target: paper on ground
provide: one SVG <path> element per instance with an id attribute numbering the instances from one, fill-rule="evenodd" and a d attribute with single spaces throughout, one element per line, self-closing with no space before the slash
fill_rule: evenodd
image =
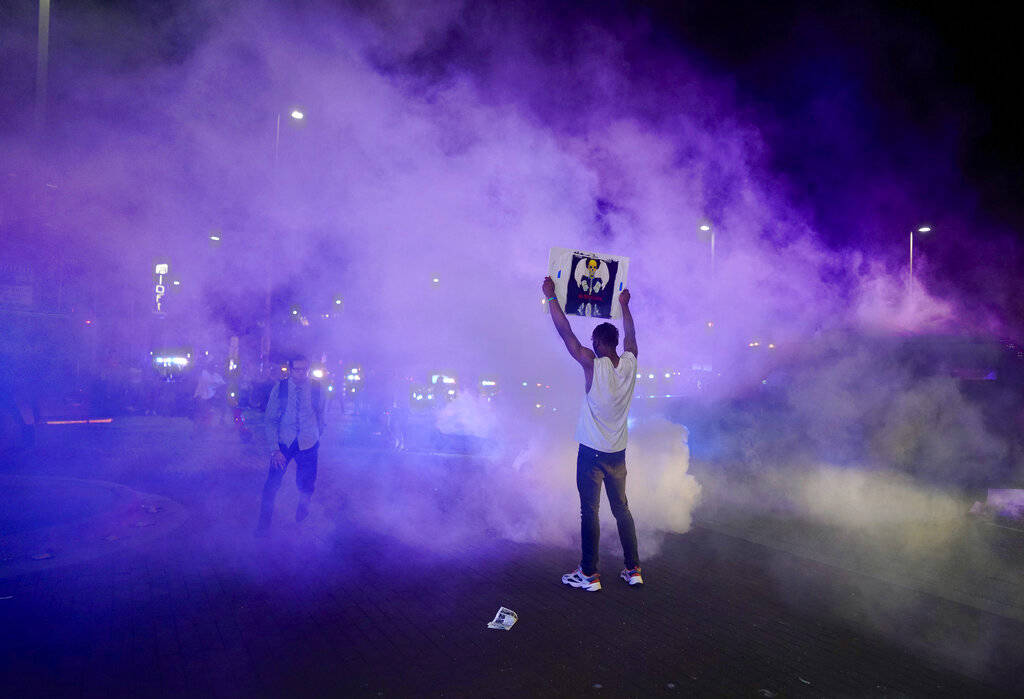
<path id="1" fill-rule="evenodd" d="M 555 283 L 556 295 L 566 314 L 602 318 L 618 318 L 621 314 L 618 296 L 627 286 L 629 257 L 575 250 L 570 248 L 552 247 L 549 256 L 549 275 Z"/>
<path id="2" fill-rule="evenodd" d="M 487 624 L 488 628 L 495 629 L 509 630 L 515 624 L 518 619 L 518 615 L 513 611 L 503 606 L 499 608 L 493 621 Z"/>

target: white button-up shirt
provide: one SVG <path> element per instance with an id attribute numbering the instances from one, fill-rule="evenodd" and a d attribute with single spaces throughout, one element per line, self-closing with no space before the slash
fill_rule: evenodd
<path id="1" fill-rule="evenodd" d="M 293 441 L 298 440 L 298 449 L 305 450 L 315 446 L 320 438 L 322 430 L 318 414 L 322 416 L 324 396 L 321 389 L 319 410 L 314 410 L 312 403 L 312 381 L 308 380 L 300 384 L 288 377 L 288 385 L 286 405 L 282 407 L 279 400 L 280 382 L 276 383 L 269 396 L 265 415 L 267 438 L 271 448 L 279 443 L 289 447 Z"/>

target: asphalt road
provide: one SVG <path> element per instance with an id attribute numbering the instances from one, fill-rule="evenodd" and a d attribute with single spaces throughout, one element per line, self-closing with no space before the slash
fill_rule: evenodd
<path id="1" fill-rule="evenodd" d="M 777 522 L 772 540 L 759 541 L 741 526 L 730 532 L 713 522 L 665 538 L 659 552 L 645 560 L 646 586 L 630 590 L 606 569 L 603 592 L 590 594 L 564 588 L 557 580 L 579 555 L 572 546 L 510 541 L 465 526 L 481 464 L 465 457 L 410 455 L 325 447 L 313 513 L 304 523 L 294 522 L 295 489 L 290 477 L 282 490 L 271 538 L 252 537 L 266 460 L 262 446 L 241 444 L 230 431 L 196 439 L 186 421 L 138 417 L 117 423 L 43 432 L 36 451 L 3 462 L 0 548 L 0 683 L 6 696 L 337 696 L 710 695 L 733 696 L 1014 696 L 1024 691 L 1018 668 L 1024 667 L 1024 621 L 971 602 L 986 590 L 965 590 L 964 600 L 802 551 L 796 522 Z M 391 493 L 422 493 L 439 531 L 410 532 L 387 522 L 412 518 L 409 497 L 395 498 L 405 509 L 391 513 L 382 507 Z M 501 605 L 517 611 L 520 621 L 508 632 L 485 628 Z M 603 551 L 606 561 L 615 559 L 614 539 Z"/>

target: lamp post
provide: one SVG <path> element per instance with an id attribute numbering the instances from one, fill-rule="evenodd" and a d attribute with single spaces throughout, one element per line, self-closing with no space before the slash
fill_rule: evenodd
<path id="1" fill-rule="evenodd" d="M 276 116 L 274 154 L 274 162 L 275 170 L 278 163 L 279 148 L 280 140 L 281 114 L 279 111 Z M 290 111 L 289 117 L 298 123 L 305 119 L 305 114 L 301 109 L 295 108 Z"/>
<path id="2" fill-rule="evenodd" d="M 265 299 L 265 319 L 260 346 L 260 374 L 264 375 L 269 369 L 269 360 L 271 337 L 272 305 L 272 275 L 267 274 L 267 283 Z M 273 154 L 273 176 L 276 192 L 277 174 L 279 155 L 281 120 L 281 112 L 277 111 L 275 121 L 275 134 Z M 302 122 L 306 116 L 303 110 L 296 107 L 291 110 L 288 115 L 294 122 Z"/>
<path id="3" fill-rule="evenodd" d="M 46 120 L 48 69 L 50 10 L 50 0 L 39 0 L 38 13 L 37 62 L 36 85 L 35 124 L 37 136 L 41 136 Z"/>
<path id="4" fill-rule="evenodd" d="M 908 296 L 913 294 L 913 260 L 914 238 L 915 230 L 911 229 L 909 236 L 909 267 L 908 290 Z M 930 226 L 922 225 L 917 228 L 915 232 L 922 234 L 928 233 L 932 230 Z"/>
<path id="5" fill-rule="evenodd" d="M 710 245 L 710 310 L 711 320 L 706 321 L 706 328 L 711 332 L 709 352 L 709 359 L 713 367 L 715 352 L 715 343 L 714 322 L 717 318 L 716 287 L 715 280 L 716 266 L 716 233 L 709 221 L 705 220 L 698 224 L 698 236 L 708 240 Z"/>
<path id="6" fill-rule="evenodd" d="M 715 233 L 710 223 L 704 222 L 698 226 L 698 230 L 702 233 L 709 235 L 710 243 L 711 274 L 713 281 L 715 272 L 715 256 L 716 252 Z"/>

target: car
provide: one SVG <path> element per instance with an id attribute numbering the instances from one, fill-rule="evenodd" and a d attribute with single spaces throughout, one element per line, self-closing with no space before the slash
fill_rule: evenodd
<path id="1" fill-rule="evenodd" d="M 894 469 L 936 484 L 970 490 L 1024 485 L 1021 463 L 1024 452 L 1024 354 L 1017 343 L 995 339 L 951 335 L 873 336 L 846 331 L 814 339 L 765 374 L 761 380 L 716 401 L 679 400 L 672 408 L 673 419 L 689 428 L 692 453 L 696 458 L 750 464 L 808 459 L 840 465 L 870 464 Z"/>

